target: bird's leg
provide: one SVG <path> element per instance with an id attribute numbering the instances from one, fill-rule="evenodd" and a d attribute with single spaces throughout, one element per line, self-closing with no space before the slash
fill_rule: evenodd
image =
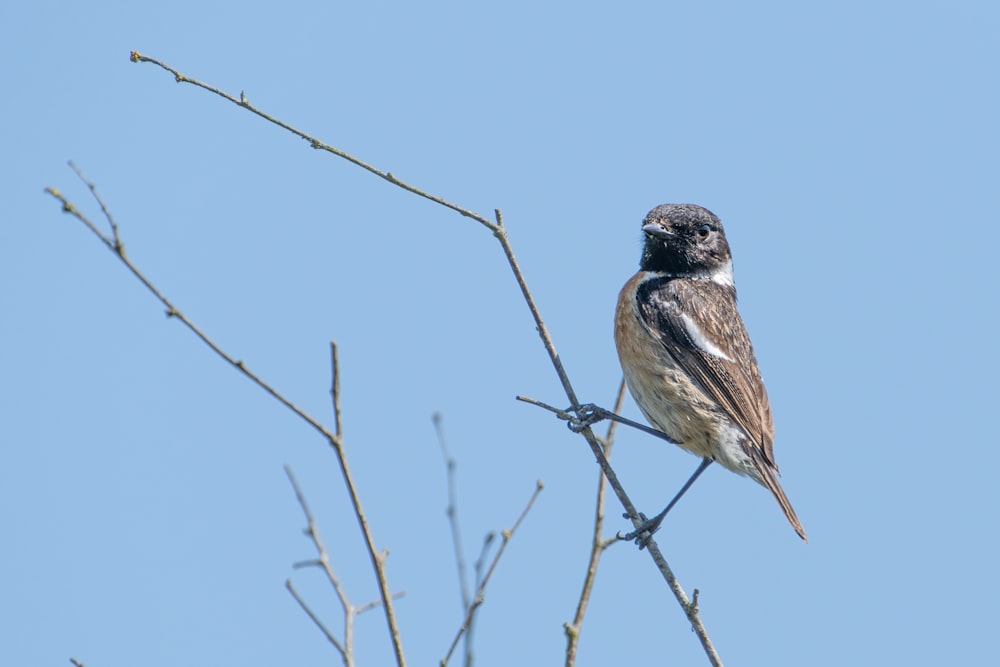
<path id="1" fill-rule="evenodd" d="M 641 550 L 647 545 L 653 534 L 659 529 L 660 525 L 667 514 L 713 461 L 709 458 L 704 458 L 695 471 L 669 503 L 663 511 L 650 519 L 646 519 L 644 515 L 640 514 L 641 524 L 633 531 L 624 535 L 618 533 L 617 538 L 621 540 L 634 540 Z M 631 518 L 627 513 L 624 518 Z"/>
<path id="2" fill-rule="evenodd" d="M 567 423 L 570 430 L 577 433 L 594 424 L 607 419 L 635 428 L 649 434 L 665 440 L 673 444 L 679 444 L 661 431 L 621 416 L 613 412 L 600 407 L 594 404 L 582 404 L 576 412 L 577 417 L 568 419 Z M 572 413 L 572 407 L 566 409 L 565 413 Z"/>

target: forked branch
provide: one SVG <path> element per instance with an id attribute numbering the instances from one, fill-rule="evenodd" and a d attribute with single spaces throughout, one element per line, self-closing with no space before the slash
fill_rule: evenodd
<path id="1" fill-rule="evenodd" d="M 56 189 L 47 187 L 45 191 L 61 202 L 63 210 L 83 223 L 128 269 L 165 306 L 168 317 L 176 318 L 220 357 L 311 426 L 326 439 L 335 452 L 346 487 L 373 566 L 397 663 L 401 667 L 406 664 L 392 602 L 393 598 L 385 570 L 385 555 L 377 550 L 374 539 L 363 510 L 360 497 L 348 464 L 339 430 L 339 409 L 334 408 L 338 433 L 332 432 L 249 369 L 244 362 L 231 356 L 181 312 L 139 269 L 127 256 L 119 236 L 118 228 L 105 205 L 98 195 L 95 187 L 75 166 L 71 165 L 99 202 L 111 229 L 110 235 L 102 231 Z M 338 398 L 334 396 L 335 406 L 339 405 Z M 332 355 L 336 361 L 336 347 Z M 339 384 L 335 376 L 334 387 Z"/>
<path id="2" fill-rule="evenodd" d="M 475 596 L 466 613 L 465 618 L 456 635 L 445 658 L 441 662 L 441 667 L 446 667 L 457 646 L 460 639 L 469 628 L 476 612 L 485 600 L 485 590 L 507 546 L 518 528 L 530 510 L 544 486 L 539 480 L 532 495 L 524 509 L 514 524 L 512 528 L 503 531 L 501 543 L 485 575 L 477 588 Z"/>
<path id="3" fill-rule="evenodd" d="M 321 536 L 316 522 L 303 493 L 290 467 L 286 465 L 285 470 L 306 519 L 306 528 L 304 532 L 314 544 L 318 555 L 317 559 L 296 563 L 293 567 L 300 568 L 314 566 L 322 568 L 335 592 L 344 614 L 344 636 L 342 642 L 331 632 L 296 590 L 290 580 L 286 580 L 286 588 L 303 610 L 335 648 L 341 656 L 345 667 L 355 667 L 354 648 L 354 623 L 357 615 L 381 605 L 381 601 L 372 602 L 359 606 L 352 604 L 342 584 L 334 571 L 329 553 Z M 406 593 L 400 592 L 393 595 L 394 600 L 402 597 Z M 339 381 L 335 378 L 334 386 L 339 388 Z M 333 375 L 337 378 L 336 364 Z M 336 346 L 334 345 L 334 359 Z"/>
<path id="4" fill-rule="evenodd" d="M 211 86 L 185 76 L 178 71 L 154 59 L 132 51 L 131 58 L 134 62 L 147 62 L 158 66 L 174 75 L 176 82 L 189 83 L 219 96 L 308 141 L 313 148 L 330 152 L 409 192 L 434 202 L 473 220 L 490 230 L 501 245 L 502 250 L 529 309 L 543 344 L 556 372 L 573 412 L 579 413 L 581 406 L 513 251 L 500 210 L 494 210 L 495 222 L 484 216 L 420 189 L 341 150 L 331 146 L 267 114 L 250 104 L 244 92 L 236 97 Z M 655 541 L 649 540 L 648 551 L 674 594 L 700 640 L 712 665 L 722 664 L 701 620 L 697 605 L 691 602 L 660 553 Z M 601 443 L 588 425 L 579 431 L 585 438 L 611 487 L 636 526 L 640 524 L 639 513 L 623 488 L 603 452 Z M 376 571 L 381 572 L 381 565 L 359 504 L 356 508 Z M 396 642 L 395 621 L 392 615 L 388 588 L 383 574 L 378 577 L 389 624 Z M 49 191 L 63 202 L 65 210 L 79 216 L 65 199 L 55 191 Z M 335 449 L 339 449 L 339 439 L 324 430 L 324 435 L 328 437 Z M 345 460 L 338 454 L 345 477 L 349 478 Z M 397 643 L 397 660 L 403 665 L 402 652 Z M 286 401 L 279 399 L 303 417 L 303 413 Z M 122 250 L 119 257 L 128 264 Z M 168 314 L 174 315 L 172 306 L 168 306 Z M 139 277 L 147 286 L 153 289 L 144 278 Z M 115 244 L 105 240 L 114 251 Z M 240 361 L 238 367 L 244 370 Z M 238 363 L 227 358 L 232 364 Z"/>

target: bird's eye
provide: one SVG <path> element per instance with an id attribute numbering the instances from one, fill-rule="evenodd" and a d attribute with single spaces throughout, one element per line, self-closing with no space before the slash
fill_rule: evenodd
<path id="1" fill-rule="evenodd" d="M 704 224 L 698 228 L 697 233 L 700 238 L 704 239 L 708 237 L 712 231 L 712 229 L 709 224 Z"/>

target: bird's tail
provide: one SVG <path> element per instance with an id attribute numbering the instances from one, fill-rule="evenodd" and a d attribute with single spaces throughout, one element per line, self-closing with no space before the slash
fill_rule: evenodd
<path id="1" fill-rule="evenodd" d="M 783 490 L 777 478 L 777 471 L 765 461 L 759 461 L 757 467 L 764 485 L 772 492 L 795 531 L 805 542 L 809 542 L 806 533 L 789 500 Z"/>

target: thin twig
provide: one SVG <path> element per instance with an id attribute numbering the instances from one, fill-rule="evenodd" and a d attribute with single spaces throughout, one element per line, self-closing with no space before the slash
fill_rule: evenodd
<path id="1" fill-rule="evenodd" d="M 570 421 L 576 419 L 576 416 L 572 413 L 563 409 L 555 407 L 533 398 L 519 395 L 515 395 L 515 400 L 527 403 L 551 412 L 555 414 L 560 419 L 564 421 Z"/>
<path id="2" fill-rule="evenodd" d="M 347 461 L 342 440 L 338 435 L 332 433 L 317 420 L 301 409 L 247 368 L 242 360 L 238 360 L 227 353 L 169 301 L 132 262 L 125 253 L 124 247 L 117 235 L 117 226 L 112 226 L 113 232 L 111 238 L 102 232 L 55 188 L 45 188 L 46 192 L 61 202 L 63 210 L 79 220 L 99 238 L 105 245 L 154 296 L 165 306 L 168 317 L 176 318 L 218 355 L 228 363 L 315 429 L 327 440 L 335 452 L 345 484 L 374 569 L 398 666 L 404 667 L 406 663 L 385 568 L 385 555 L 378 550 L 361 504 L 360 497 Z M 88 183 L 91 190 L 96 196 L 96 188 Z M 111 223 L 106 207 L 102 207 Z M 335 378 L 334 387 L 339 383 Z"/>
<path id="3" fill-rule="evenodd" d="M 463 614 L 467 613 L 471 604 L 466 565 L 463 553 L 457 509 L 456 461 L 449 452 L 443 432 L 442 418 L 440 413 L 435 412 L 432 416 L 432 420 L 444 460 L 446 469 L 448 500 L 446 512 L 451 530 Z M 471 625 L 464 637 L 465 653 L 464 667 L 471 667 L 473 662 L 472 645 L 473 629 Z"/>
<path id="4" fill-rule="evenodd" d="M 121 243 L 116 222 L 95 186 L 83 173 L 71 159 L 68 163 L 71 168 L 88 188 L 100 207 L 105 218 L 108 222 L 112 233 L 112 243 L 115 249 L 121 249 Z"/>
<path id="5" fill-rule="evenodd" d="M 359 606 L 354 606 L 350 601 L 332 566 L 328 551 L 319 533 L 318 526 L 297 480 L 290 466 L 285 465 L 284 469 L 307 521 L 307 526 L 304 532 L 313 542 L 319 555 L 318 559 L 296 563 L 293 567 L 298 568 L 310 566 L 318 566 L 322 568 L 334 589 L 344 614 L 344 641 L 340 643 L 318 618 L 293 588 L 290 580 L 286 582 L 286 587 L 307 614 L 334 645 L 340 653 L 346 667 L 354 667 L 355 663 L 354 650 L 354 622 L 358 615 L 382 605 L 382 601 L 378 600 Z M 406 592 L 399 592 L 392 596 L 393 601 L 402 597 Z"/>
<path id="6" fill-rule="evenodd" d="M 478 556 L 474 564 L 474 570 L 475 574 L 474 587 L 478 588 L 482 581 L 484 569 L 486 564 L 486 560 L 493 542 L 496 537 L 496 533 L 490 530 L 485 536 Z"/>
<path id="7" fill-rule="evenodd" d="M 477 590 L 475 598 L 469 608 L 462 625 L 459 629 L 445 657 L 440 663 L 441 667 L 446 667 L 460 639 L 470 626 L 477 610 L 484 602 L 485 590 L 507 546 L 520 525 L 532 507 L 538 496 L 544 487 L 543 483 L 539 481 L 526 506 L 511 529 L 503 531 L 501 544 Z"/>
<path id="8" fill-rule="evenodd" d="M 331 351 L 331 374 L 332 378 L 331 393 L 334 416 L 335 433 L 339 437 L 343 437 L 342 428 L 341 414 L 340 393 L 340 380 L 339 365 L 338 348 L 335 341 L 330 341 Z"/>
<path id="9" fill-rule="evenodd" d="M 390 172 L 380 170 L 338 148 L 329 145 L 273 117 L 250 104 L 244 93 L 238 98 L 208 84 L 186 77 L 173 68 L 157 60 L 132 51 L 130 55 L 131 62 L 147 62 L 158 66 L 174 75 L 175 79 L 178 83 L 188 83 L 217 95 L 306 140 L 314 149 L 327 151 L 360 167 L 398 187 L 450 209 L 466 217 L 473 219 L 492 231 L 497 232 L 495 225 L 487 218 L 422 190 L 397 178 Z"/>
<path id="10" fill-rule="evenodd" d="M 579 409 L 580 404 L 549 333 L 515 256 L 499 208 L 494 211 L 496 222 L 492 222 L 486 217 L 430 194 L 395 177 L 391 172 L 379 170 L 342 150 L 328 145 L 268 115 L 249 104 L 244 93 L 238 99 L 216 88 L 181 75 L 178 71 L 158 61 L 133 51 L 131 55 L 132 62 L 150 62 L 173 74 L 176 81 L 190 83 L 215 94 L 279 126 L 308 141 L 313 148 L 325 150 L 362 168 L 379 177 L 416 195 L 437 203 L 477 222 L 490 230 L 498 240 L 530 311 L 537 330 L 574 412 Z M 636 527 L 641 525 L 640 514 L 631 501 L 604 455 L 600 443 L 590 427 L 584 427 L 581 432 L 616 495 Z M 717 666 L 721 664 L 698 614 L 687 614 L 711 662 Z M 688 609 L 687 598 L 668 566 L 659 568 L 683 608 Z M 395 643 L 398 637 L 395 633 L 395 621 L 391 613 L 391 606 L 386 603 L 387 617 Z M 390 599 L 386 583 L 382 591 L 384 601 Z M 379 558 L 371 544 L 369 550 L 374 562 Z M 397 642 L 397 659 L 402 664 L 402 654 Z M 659 566 L 658 558 L 654 557 L 654 562 Z"/>
<path id="11" fill-rule="evenodd" d="M 465 560 L 462 551 L 459 523 L 457 516 L 457 493 L 455 477 L 456 462 L 448 450 L 443 431 L 441 415 L 436 412 L 432 415 L 432 420 L 446 466 L 448 501 L 446 512 L 451 530 L 459 582 L 460 593 L 463 612 L 467 611 L 471 603 L 467 580 Z"/>
<path id="12" fill-rule="evenodd" d="M 358 615 L 379 607 L 383 604 L 381 600 L 374 600 L 372 601 L 354 608 L 355 614 Z M 392 600 L 398 600 L 406 596 L 406 591 L 400 591 L 392 595 Z"/>
<path id="13" fill-rule="evenodd" d="M 594 404 L 583 404 L 574 409 L 561 409 L 533 398 L 517 395 L 515 399 L 554 413 L 560 419 L 567 422 L 571 431 L 578 433 L 586 426 L 592 425 L 605 420 L 625 425 L 662 439 L 674 445 L 680 444 L 662 431 L 619 415 L 620 405 L 613 410 L 608 410 Z"/>
<path id="14" fill-rule="evenodd" d="M 329 631 L 318 617 L 301 597 L 295 589 L 290 579 L 285 582 L 286 588 L 303 610 L 340 654 L 344 660 L 346 664 L 350 664 L 346 649 L 330 631 Z"/>
<path id="15" fill-rule="evenodd" d="M 313 542 L 320 557 L 316 560 L 299 563 L 295 566 L 317 565 L 322 567 L 336 594 L 346 615 L 352 607 L 349 599 L 333 569 L 328 552 L 318 530 L 317 525 L 303 493 L 291 468 L 286 464 L 284 469 L 307 521 L 307 526 L 304 532 Z"/>
<path id="16" fill-rule="evenodd" d="M 700 617 L 700 610 L 697 604 L 688 598 L 687 594 L 678 582 L 655 542 L 651 540 L 646 547 L 671 590 L 679 602 L 694 631 L 701 642 L 712 665 L 719 667 L 723 664 L 719 655 L 710 639 Z"/>
<path id="17" fill-rule="evenodd" d="M 74 658 L 70 658 L 70 663 L 76 667 L 85 667 L 84 663 Z"/>
<path id="18" fill-rule="evenodd" d="M 617 539 L 606 540 L 602 538 L 607 484 L 604 475 L 600 473 L 598 482 L 591 550 L 582 590 L 572 622 L 563 624 L 567 640 L 566 659 L 565 663 L 566 667 L 575 665 L 584 618 L 588 608 L 601 557 L 606 549 L 611 545 L 617 543 Z M 606 457 L 610 459 L 618 422 L 610 421 L 604 441 L 604 452 Z M 617 414 L 622 408 L 626 392 L 624 378 L 619 384 L 614 410 Z"/>

